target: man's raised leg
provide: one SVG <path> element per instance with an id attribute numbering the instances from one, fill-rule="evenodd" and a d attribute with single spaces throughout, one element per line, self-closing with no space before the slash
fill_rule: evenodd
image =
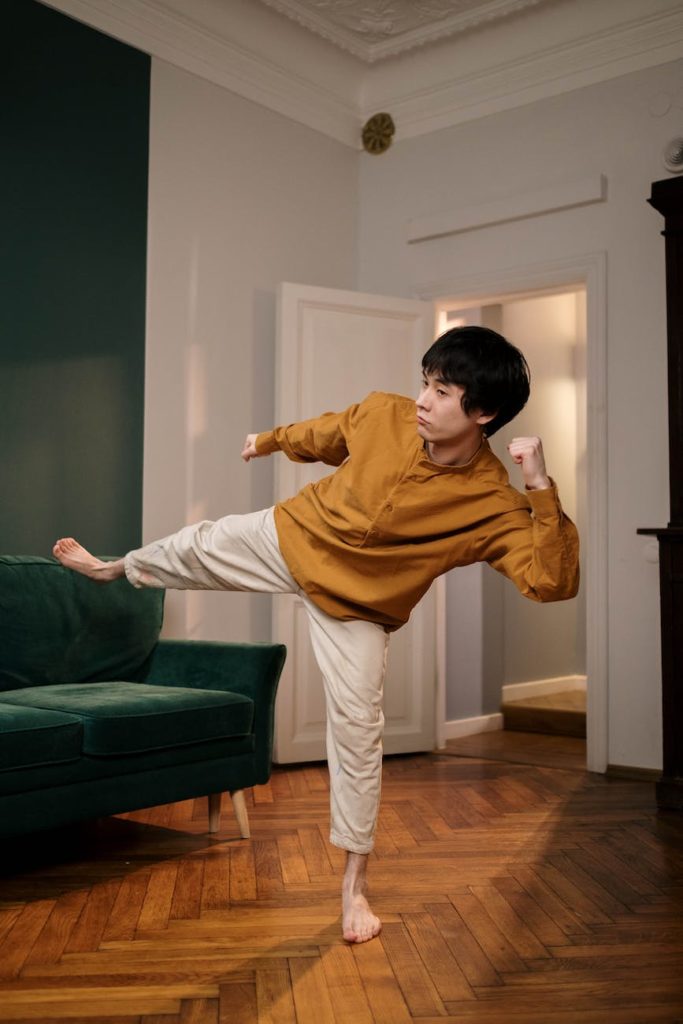
<path id="1" fill-rule="evenodd" d="M 57 541 L 53 548 L 53 554 L 61 564 L 98 582 L 109 582 L 125 576 L 124 559 L 109 562 L 100 560 L 94 556 L 72 538 L 64 538 Z"/>
<path id="2" fill-rule="evenodd" d="M 215 522 L 205 521 L 184 527 L 175 533 L 130 552 L 123 558 L 111 562 L 99 560 L 72 538 L 61 539 L 54 545 L 53 554 L 65 566 L 102 583 L 125 576 L 133 586 L 187 590 L 237 590 L 271 593 L 297 593 L 298 585 L 291 576 L 279 550 L 272 508 L 255 513 L 225 517 Z"/>

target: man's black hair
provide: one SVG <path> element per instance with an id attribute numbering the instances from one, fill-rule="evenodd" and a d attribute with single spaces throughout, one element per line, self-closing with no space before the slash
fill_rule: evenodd
<path id="1" fill-rule="evenodd" d="M 438 338 L 424 355 L 422 362 L 423 372 L 440 377 L 446 382 L 461 387 L 464 391 L 461 401 L 462 408 L 468 414 L 474 411 L 496 415 L 485 427 L 486 436 L 490 436 L 515 417 L 527 402 L 530 391 L 530 372 L 525 358 L 519 350 L 498 333 L 487 328 L 475 326 L 454 327 Z"/>

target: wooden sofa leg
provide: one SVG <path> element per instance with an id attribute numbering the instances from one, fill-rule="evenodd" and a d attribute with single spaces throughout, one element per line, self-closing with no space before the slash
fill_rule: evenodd
<path id="1" fill-rule="evenodd" d="M 250 838 L 250 831 L 247 808 L 243 789 L 231 792 L 231 796 L 234 810 L 237 820 L 241 837 L 246 838 Z"/>
<path id="2" fill-rule="evenodd" d="M 221 804 L 222 793 L 213 793 L 208 795 L 209 833 L 214 833 L 219 831 L 220 826 Z"/>

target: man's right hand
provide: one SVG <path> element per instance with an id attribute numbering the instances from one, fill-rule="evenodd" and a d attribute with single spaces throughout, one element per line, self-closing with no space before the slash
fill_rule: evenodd
<path id="1" fill-rule="evenodd" d="M 254 458 L 260 457 L 256 449 L 256 443 L 257 433 L 247 435 L 241 455 L 242 459 L 247 462 Z"/>

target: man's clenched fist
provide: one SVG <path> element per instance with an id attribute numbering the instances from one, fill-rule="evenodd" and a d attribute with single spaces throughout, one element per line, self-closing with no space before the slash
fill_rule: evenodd
<path id="1" fill-rule="evenodd" d="M 541 439 L 537 437 L 519 437 L 514 439 L 506 446 L 514 462 L 520 465 L 525 485 L 527 489 L 533 490 L 550 488 L 552 486 L 547 474 Z"/>
<path id="2" fill-rule="evenodd" d="M 257 433 L 247 434 L 241 454 L 242 459 L 246 462 L 250 461 L 250 459 L 259 457 L 259 456 L 256 450 L 256 443 Z"/>

